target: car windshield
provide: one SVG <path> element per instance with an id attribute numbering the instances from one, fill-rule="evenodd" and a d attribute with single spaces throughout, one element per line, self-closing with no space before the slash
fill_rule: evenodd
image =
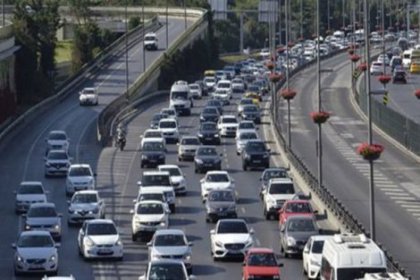
<path id="1" fill-rule="evenodd" d="M 159 127 L 162 128 L 176 128 L 177 126 L 175 121 L 162 121 L 159 123 Z"/>
<path id="2" fill-rule="evenodd" d="M 221 173 L 219 174 L 208 174 L 206 178 L 206 181 L 209 182 L 229 182 L 229 176 L 226 174 Z"/>
<path id="3" fill-rule="evenodd" d="M 255 129 L 255 126 L 253 122 L 241 122 L 239 125 L 239 129 Z"/>
<path id="4" fill-rule="evenodd" d="M 162 193 L 144 193 L 139 195 L 138 201 L 146 201 L 151 200 L 164 201 L 164 197 Z"/>
<path id="5" fill-rule="evenodd" d="M 97 195 L 95 194 L 77 194 L 73 197 L 72 202 L 73 203 L 95 203 L 99 200 L 97 200 Z"/>
<path id="6" fill-rule="evenodd" d="M 182 263 L 160 263 L 158 264 L 152 264 L 149 271 L 148 279 L 151 280 L 185 280 L 187 279 L 185 275 Z"/>
<path id="7" fill-rule="evenodd" d="M 95 90 L 93 89 L 85 89 L 81 92 L 84 94 L 95 94 Z"/>
<path id="8" fill-rule="evenodd" d="M 244 108 L 244 112 L 257 112 L 258 110 L 259 109 L 255 106 L 245 106 Z"/>
<path id="9" fill-rule="evenodd" d="M 174 91 L 170 94 L 172 95 L 172 99 L 181 99 L 185 100 L 188 99 L 188 92 L 186 91 Z"/>
<path id="10" fill-rule="evenodd" d="M 243 140 L 248 140 L 257 139 L 257 135 L 254 133 L 241 133 L 240 135 L 240 139 Z"/>
<path id="11" fill-rule="evenodd" d="M 74 167 L 76 168 L 71 168 L 68 174 L 68 175 L 72 177 L 73 176 L 77 177 L 80 176 L 92 176 L 91 172 L 90 172 L 89 168 L 85 167 Z"/>
<path id="12" fill-rule="evenodd" d="M 314 241 L 312 247 L 312 253 L 319 254 L 321 254 L 323 249 L 324 243 L 323 239 L 318 241 Z"/>
<path id="13" fill-rule="evenodd" d="M 315 231 L 315 226 L 312 220 L 313 219 L 292 219 L 294 220 L 289 220 L 288 227 L 288 231 L 291 232 L 311 232 Z"/>
<path id="14" fill-rule="evenodd" d="M 222 118 L 222 123 L 237 123 L 237 122 L 236 118 L 232 117 L 233 118 L 228 118 L 224 117 L 226 118 Z"/>
<path id="15" fill-rule="evenodd" d="M 63 152 L 52 152 L 48 153 L 48 159 L 53 160 L 67 160 L 68 158 L 67 153 Z"/>
<path id="16" fill-rule="evenodd" d="M 27 214 L 27 217 L 35 218 L 48 217 L 56 217 L 57 215 L 56 211 L 54 207 L 30 207 Z"/>
<path id="17" fill-rule="evenodd" d="M 221 107 L 222 105 L 219 101 L 215 100 L 210 100 L 207 104 L 207 106 L 210 106 Z"/>
<path id="18" fill-rule="evenodd" d="M 181 176 L 181 173 L 179 169 L 174 167 L 169 167 L 165 168 L 160 168 L 160 171 L 168 172 L 170 175 L 171 176 Z"/>
<path id="19" fill-rule="evenodd" d="M 200 88 L 198 85 L 194 84 L 191 84 L 189 85 L 190 89 L 197 90 L 201 89 Z"/>
<path id="20" fill-rule="evenodd" d="M 253 103 L 252 99 L 241 99 L 240 104 L 242 105 L 253 104 Z"/>
<path id="21" fill-rule="evenodd" d="M 255 142 L 251 141 L 247 143 L 246 148 L 247 151 L 256 152 L 266 152 L 266 148 L 264 143 L 262 142 Z"/>
<path id="22" fill-rule="evenodd" d="M 152 119 L 155 121 L 158 121 L 164 117 L 164 114 L 155 114 Z"/>
<path id="23" fill-rule="evenodd" d="M 35 185 L 37 184 L 31 185 L 27 184 L 29 185 L 24 185 L 20 186 L 20 187 L 17 193 L 20 194 L 44 194 L 44 191 L 41 185 Z"/>
<path id="24" fill-rule="evenodd" d="M 295 193 L 294 189 L 294 185 L 290 183 L 274 183 L 272 184 L 271 185 L 269 191 L 270 194 L 293 194 Z"/>
<path id="25" fill-rule="evenodd" d="M 164 150 L 164 146 L 163 143 L 159 142 L 145 142 L 143 145 L 143 150 L 146 151 L 162 151 Z"/>
<path id="26" fill-rule="evenodd" d="M 255 85 L 250 85 L 248 88 L 249 91 L 258 92 L 259 91 L 259 87 Z"/>
<path id="27" fill-rule="evenodd" d="M 162 137 L 161 132 L 159 131 L 147 131 L 144 136 L 144 138 L 158 138 Z"/>
<path id="28" fill-rule="evenodd" d="M 253 253 L 249 256 L 248 261 L 248 265 L 251 266 L 277 266 L 277 261 L 273 253 Z"/>
<path id="29" fill-rule="evenodd" d="M 147 41 L 154 41 L 156 37 L 152 36 L 145 36 L 144 40 Z"/>
<path id="30" fill-rule="evenodd" d="M 67 138 L 65 134 L 61 133 L 52 133 L 50 134 L 49 135 L 49 140 L 66 140 Z"/>
<path id="31" fill-rule="evenodd" d="M 216 156 L 217 154 L 217 152 L 215 148 L 199 148 L 197 152 L 198 155 L 211 156 Z"/>
<path id="32" fill-rule="evenodd" d="M 142 177 L 142 186 L 170 186 L 170 179 L 169 175 L 147 175 Z"/>
<path id="33" fill-rule="evenodd" d="M 196 138 L 185 138 L 181 140 L 181 144 L 184 145 L 200 145 L 200 141 Z"/>
<path id="34" fill-rule="evenodd" d="M 21 235 L 17 243 L 17 247 L 21 248 L 42 247 L 46 248 L 49 247 L 53 247 L 54 243 L 51 237 L 47 235 Z"/>
<path id="35" fill-rule="evenodd" d="M 248 233 L 248 229 L 245 223 L 241 222 L 221 222 L 219 225 L 217 234 L 241 233 Z"/>
<path id="36" fill-rule="evenodd" d="M 207 131 L 208 130 L 217 130 L 217 125 L 214 123 L 203 123 L 201 126 L 201 130 Z"/>
<path id="37" fill-rule="evenodd" d="M 117 234 L 117 230 L 113 223 L 92 223 L 88 225 L 87 230 L 87 235 L 115 235 Z"/>
<path id="38" fill-rule="evenodd" d="M 154 203 L 141 203 L 143 204 L 139 204 L 137 208 L 137 214 L 163 214 L 164 212 L 164 210 L 162 204 Z"/>
<path id="39" fill-rule="evenodd" d="M 219 83 L 218 86 L 218 88 L 222 88 L 226 89 L 230 88 L 230 83 Z"/>
<path id="40" fill-rule="evenodd" d="M 162 109 L 162 112 L 161 113 L 169 116 L 173 116 L 177 114 L 176 113 L 174 110 L 170 109 Z"/>
<path id="41" fill-rule="evenodd" d="M 310 204 L 305 202 L 290 202 L 292 203 L 288 203 L 285 210 L 290 213 L 312 213 L 312 210 Z"/>
<path id="42" fill-rule="evenodd" d="M 228 191 L 212 191 L 208 196 L 208 200 L 211 201 L 219 201 L 230 202 L 234 201 L 234 197 L 232 192 Z"/>
<path id="43" fill-rule="evenodd" d="M 204 108 L 203 110 L 203 114 L 212 115 L 217 115 L 218 113 L 217 108 Z"/>
<path id="44" fill-rule="evenodd" d="M 232 80 L 232 83 L 238 84 L 242 84 L 243 82 L 243 81 L 239 79 L 236 79 Z"/>
<path id="45" fill-rule="evenodd" d="M 264 173 L 263 180 L 268 181 L 269 179 L 276 178 L 287 178 L 288 176 L 287 171 L 283 170 L 269 170 L 265 172 Z"/>
<path id="46" fill-rule="evenodd" d="M 210 83 L 214 83 L 215 82 L 215 78 L 211 77 L 206 77 L 204 80 L 205 82 Z"/>
<path id="47" fill-rule="evenodd" d="M 179 234 L 166 234 L 164 235 L 157 235 L 154 241 L 154 246 L 184 246 L 186 245 L 185 240 L 183 235 Z"/>

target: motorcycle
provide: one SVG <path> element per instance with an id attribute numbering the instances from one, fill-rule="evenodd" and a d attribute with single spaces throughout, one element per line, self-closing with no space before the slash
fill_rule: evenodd
<path id="1" fill-rule="evenodd" d="M 126 144 L 126 139 L 124 134 L 120 133 L 117 136 L 116 145 L 119 147 L 120 151 L 123 151 Z"/>

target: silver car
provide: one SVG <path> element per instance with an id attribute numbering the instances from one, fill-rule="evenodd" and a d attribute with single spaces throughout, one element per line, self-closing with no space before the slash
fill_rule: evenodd
<path id="1" fill-rule="evenodd" d="M 15 249 L 14 262 L 14 272 L 16 276 L 26 273 L 39 273 L 41 272 L 53 274 L 57 274 L 58 268 L 58 255 L 57 248 L 60 246 L 54 242 L 49 232 L 43 230 L 39 231 L 21 232 L 16 243 L 11 245 Z"/>
<path id="2" fill-rule="evenodd" d="M 37 181 L 26 181 L 21 183 L 17 191 L 15 191 L 16 197 L 15 205 L 15 209 L 16 213 L 28 212 L 27 211 L 32 203 L 40 203 L 47 202 L 47 191 L 43 187 L 42 183 Z"/>
<path id="3" fill-rule="evenodd" d="M 48 136 L 45 140 L 47 144 L 46 154 L 48 154 L 48 151 L 53 150 L 63 150 L 68 151 L 69 145 L 69 139 L 65 131 L 61 130 L 53 130 L 49 132 Z"/>
<path id="4" fill-rule="evenodd" d="M 191 261 L 192 254 L 191 249 L 192 243 L 188 241 L 183 231 L 179 229 L 162 229 L 156 231 L 153 236 L 152 240 L 147 244 L 149 247 L 149 259 L 150 261 L 162 259 L 178 259 L 183 261 L 187 270 L 190 275 L 192 271 L 192 259 Z"/>
<path id="5" fill-rule="evenodd" d="M 91 219 L 100 219 L 105 217 L 105 203 L 100 197 L 98 191 L 94 190 L 87 190 L 83 191 L 79 191 L 74 194 L 69 202 L 68 213 L 68 224 L 70 225 L 82 223 L 86 220 Z"/>
<path id="6" fill-rule="evenodd" d="M 191 160 L 194 159 L 195 153 L 198 147 L 201 144 L 198 138 L 194 136 L 183 136 L 180 141 L 178 145 L 178 161 L 183 161 L 187 159 Z"/>
<path id="7" fill-rule="evenodd" d="M 24 229 L 27 231 L 32 230 L 43 230 L 48 231 L 55 240 L 61 240 L 61 219 L 62 215 L 56 212 L 56 208 L 54 203 L 34 203 L 29 207 L 27 214 L 23 215 L 25 219 L 25 225 Z"/>
<path id="8" fill-rule="evenodd" d="M 95 175 L 92 170 L 89 164 L 72 164 L 69 169 L 67 174 L 66 187 L 66 195 L 68 196 L 72 194 L 77 191 L 84 190 L 93 190 L 95 187 Z"/>
<path id="9" fill-rule="evenodd" d="M 50 150 L 45 158 L 45 174 L 44 172 L 45 177 L 48 177 L 54 175 L 59 175 L 64 176 L 66 175 L 71 164 L 71 159 L 68 154 L 66 150 Z"/>
<path id="10" fill-rule="evenodd" d="M 280 244 L 281 250 L 286 258 L 290 255 L 294 255 L 301 254 L 308 240 L 311 236 L 319 234 L 319 230 L 314 217 L 313 216 L 298 215 L 294 216 L 290 216 L 281 226 L 280 231 Z"/>
<path id="11" fill-rule="evenodd" d="M 236 152 L 239 156 L 249 140 L 255 140 L 259 138 L 256 132 L 254 131 L 242 131 L 238 133 L 236 137 Z"/>

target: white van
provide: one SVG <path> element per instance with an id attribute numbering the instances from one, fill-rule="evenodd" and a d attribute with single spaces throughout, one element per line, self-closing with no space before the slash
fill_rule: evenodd
<path id="1" fill-rule="evenodd" d="M 170 92 L 170 107 L 175 109 L 178 113 L 181 113 L 185 115 L 190 115 L 191 113 L 191 108 L 193 107 L 192 96 L 190 89 L 187 82 L 183 81 L 176 81 L 172 86 Z"/>
<path id="2" fill-rule="evenodd" d="M 352 280 L 362 278 L 367 273 L 384 273 L 387 269 L 387 260 L 384 253 L 375 242 L 368 238 L 363 234 L 343 233 L 345 234 L 337 234 L 332 238 L 325 241 L 322 254 L 320 277 L 321 280 Z"/>
<path id="3" fill-rule="evenodd" d="M 402 64 L 404 68 L 409 68 L 411 64 L 411 59 L 412 49 L 408 50 L 406 50 L 403 52 L 402 59 Z"/>

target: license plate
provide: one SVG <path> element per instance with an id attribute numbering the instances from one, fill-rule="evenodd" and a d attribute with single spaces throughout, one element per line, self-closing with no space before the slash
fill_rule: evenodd
<path id="1" fill-rule="evenodd" d="M 204 165 L 207 167 L 211 167 L 213 165 L 208 163 Z"/>
<path id="2" fill-rule="evenodd" d="M 261 163 L 261 160 L 255 160 L 252 162 L 257 163 Z"/>
<path id="3" fill-rule="evenodd" d="M 206 138 L 205 139 L 205 140 L 210 141 L 213 139 L 209 137 L 208 137 Z"/>
<path id="4" fill-rule="evenodd" d="M 225 212 L 219 212 L 219 216 L 225 216 L 228 214 Z"/>
<path id="5" fill-rule="evenodd" d="M 35 269 L 39 269 L 43 268 L 43 265 L 39 264 L 35 264 L 31 265 L 31 268 Z"/>
<path id="6" fill-rule="evenodd" d="M 108 249 L 102 249 L 98 250 L 98 253 L 101 254 L 108 254 L 112 253 L 112 251 Z"/>

